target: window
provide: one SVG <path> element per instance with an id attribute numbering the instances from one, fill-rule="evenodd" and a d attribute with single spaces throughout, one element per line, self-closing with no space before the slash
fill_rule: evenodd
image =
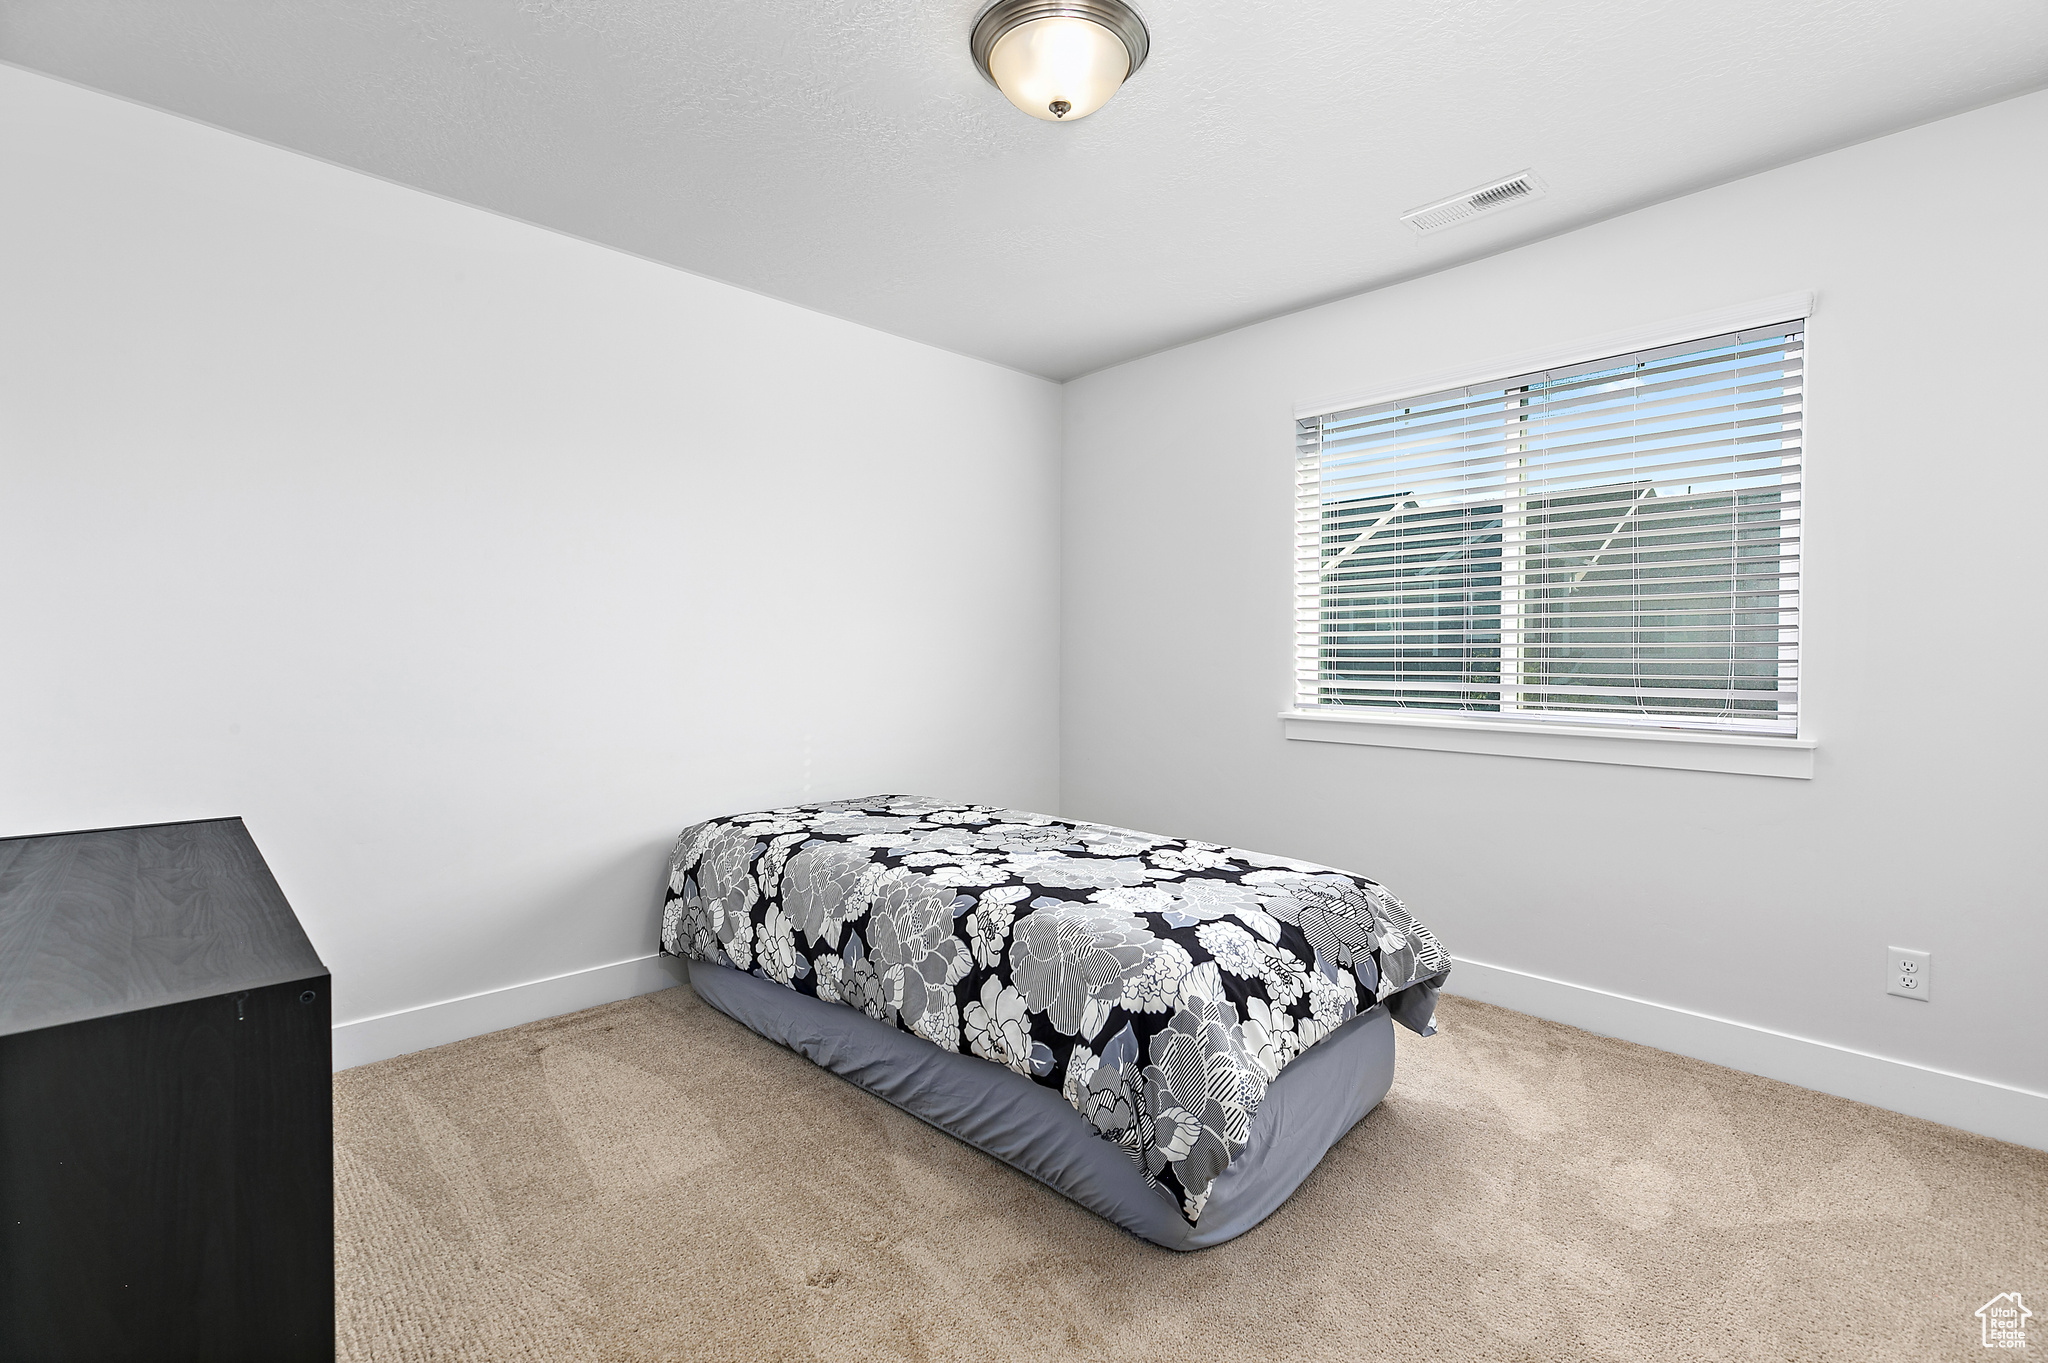
<path id="1" fill-rule="evenodd" d="M 1298 423 L 1297 575 L 1297 711 L 1400 712 L 1443 717 L 1796 737 L 1798 728 L 1802 356 L 1804 321 L 1792 321 L 1301 419 Z"/>

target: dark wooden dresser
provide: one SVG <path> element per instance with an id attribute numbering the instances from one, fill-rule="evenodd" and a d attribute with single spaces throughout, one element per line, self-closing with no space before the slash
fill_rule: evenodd
<path id="1" fill-rule="evenodd" d="M 334 1352 L 331 1050 L 329 976 L 239 818 L 0 839 L 0 1360 L 332 1360 Z"/>

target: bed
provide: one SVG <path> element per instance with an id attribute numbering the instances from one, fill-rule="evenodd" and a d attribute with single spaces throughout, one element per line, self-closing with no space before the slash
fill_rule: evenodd
<path id="1" fill-rule="evenodd" d="M 1393 1024 L 1431 1036 L 1435 1002 L 1451 962 L 1434 937 L 1376 882 L 1314 863 L 998 807 L 890 795 L 798 805 L 709 820 L 684 830 L 673 849 L 662 917 L 662 952 L 685 958 L 692 989 L 722 1013 L 1018 1169 L 1145 1240 L 1176 1250 L 1197 1250 L 1241 1235 L 1278 1208 L 1323 1157 L 1389 1090 L 1394 1067 Z"/>

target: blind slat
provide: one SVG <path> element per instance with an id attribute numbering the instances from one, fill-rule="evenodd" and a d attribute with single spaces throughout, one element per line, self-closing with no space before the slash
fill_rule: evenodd
<path id="1" fill-rule="evenodd" d="M 1549 404 L 1504 406 L 1480 419 L 1440 422 L 1418 427 L 1403 423 L 1390 426 L 1385 436 L 1358 430 L 1339 436 L 1325 431 L 1312 440 L 1318 452 L 1327 462 L 1342 463 L 1366 457 L 1444 462 L 1465 451 L 1482 449 L 1510 428 L 1519 447 L 1539 449 L 1567 443 L 1615 425 L 1610 418 L 1626 415 L 1650 434 L 1678 429 L 1712 415 L 1761 414 L 1783 408 L 1787 394 L 1797 391 L 1788 377 L 1771 386 L 1759 381 L 1734 391 L 1669 393 L 1658 402 L 1605 401 L 1564 407 Z"/>
<path id="2" fill-rule="evenodd" d="M 1559 693 L 1585 698 L 1574 703 L 1590 705 L 1617 705 L 1625 696 L 1635 703 L 1692 699 L 1717 701 L 1744 700 L 1773 703 L 1793 693 L 1787 689 L 1681 688 L 1628 687 L 1619 685 L 1506 683 L 1472 682 L 1449 684 L 1422 678 L 1407 681 L 1382 683 L 1352 680 L 1325 680 L 1319 684 L 1329 690 L 1362 694 L 1389 692 L 1413 693 L 1433 691 L 1455 696 L 1473 693 L 1531 695 Z"/>
<path id="3" fill-rule="evenodd" d="M 1778 351 L 1794 357 L 1803 351 L 1803 324 L 1790 323 L 1774 336 L 1766 332 L 1732 333 L 1660 350 L 1638 352 L 1556 370 L 1539 371 L 1486 384 L 1435 392 L 1302 419 L 1300 426 L 1347 423 L 1414 408 L 1446 404 L 1470 398 L 1489 400 L 1505 392 L 1552 385 L 1564 390 L 1598 381 L 1597 376 L 1635 364 L 1660 373 L 1679 367 L 1669 362 L 1687 356 L 1696 357 L 1685 367 L 1696 368 L 1715 362 L 1742 362 L 1756 355 Z"/>
<path id="4" fill-rule="evenodd" d="M 1639 570 L 1644 567 L 1699 570 L 1722 562 L 1697 559 L 1649 565 L 1611 564 L 1586 569 L 1587 578 L 1576 582 L 1552 581 L 1549 576 L 1562 570 L 1548 568 L 1528 570 L 1513 584 L 1503 584 L 1498 557 L 1489 561 L 1483 571 L 1466 555 L 1455 561 L 1460 571 L 1432 572 L 1427 564 L 1405 565 L 1366 576 L 1346 564 L 1335 571 L 1321 573 L 1321 605 L 1327 610 L 1333 601 L 1407 595 L 1426 590 L 1430 593 L 1510 590 L 1536 593 L 1533 599 L 1553 606 L 1569 601 L 1596 602 L 1615 598 L 1598 594 L 1598 589 L 1636 584 L 1637 590 L 1698 582 L 1718 583 L 1717 590 L 1741 595 L 1773 589 L 1750 583 L 1765 576 L 1784 577 L 1784 564 L 1798 558 L 1792 554 L 1749 556 L 1732 562 L 1735 571 L 1695 572 L 1689 576 L 1648 577 Z M 1591 579 L 1594 572 L 1628 575 L 1620 578 Z M 1731 587 L 1726 580 L 1732 576 L 1744 580 Z M 1668 593 L 1672 595 L 1696 595 L 1700 593 Z"/>
<path id="5" fill-rule="evenodd" d="M 1766 449 L 1735 451 L 1722 439 L 1696 440 L 1684 445 L 1647 447 L 1629 439 L 1616 439 L 1572 458 L 1545 463 L 1493 463 L 1466 472 L 1388 469 L 1384 475 L 1331 480 L 1321 488 L 1330 502 L 1417 501 L 1425 510 L 1469 503 L 1490 504 L 1507 497 L 1523 503 L 1578 492 L 1609 491 L 1642 484 L 1660 486 L 1753 480 L 1757 491 L 1769 490 L 1802 458 L 1801 446 L 1776 444 Z M 1784 434 L 1800 436 L 1796 427 Z"/>

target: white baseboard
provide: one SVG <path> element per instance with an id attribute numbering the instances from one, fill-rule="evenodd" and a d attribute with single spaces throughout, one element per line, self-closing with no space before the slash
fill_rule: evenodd
<path id="1" fill-rule="evenodd" d="M 2037 1149 L 2048 1150 L 2048 1095 L 1974 1078 L 1516 970 L 1457 958 L 1445 991 L 1608 1036 L 1683 1055 Z"/>
<path id="2" fill-rule="evenodd" d="M 333 1067 L 336 1071 L 667 988 L 683 981 L 674 959 L 649 955 L 334 1026 L 332 1030 Z"/>
<path id="3" fill-rule="evenodd" d="M 2037 1149 L 2048 1150 L 2048 1095 L 1494 965 L 1456 958 L 1447 991 L 1594 1032 L 1850 1099 Z M 333 1067 L 340 1070 L 662 989 L 681 982 L 684 976 L 673 959 L 650 955 L 334 1026 Z"/>

